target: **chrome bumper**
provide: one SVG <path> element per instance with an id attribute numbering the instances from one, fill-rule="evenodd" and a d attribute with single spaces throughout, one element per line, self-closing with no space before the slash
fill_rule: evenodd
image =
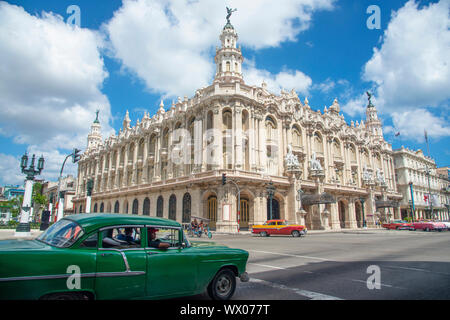
<path id="1" fill-rule="evenodd" d="M 241 282 L 248 282 L 250 278 L 249 277 L 248 273 L 247 272 L 243 272 L 240 276 L 240 277 Z"/>

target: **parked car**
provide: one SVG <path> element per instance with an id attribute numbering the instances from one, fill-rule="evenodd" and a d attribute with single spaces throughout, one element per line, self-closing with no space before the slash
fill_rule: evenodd
<path id="1" fill-rule="evenodd" d="M 450 222 L 448 221 L 442 221 L 442 222 L 445 226 L 448 232 L 449 230 L 450 232 Z"/>
<path id="2" fill-rule="evenodd" d="M 382 224 L 382 227 L 387 229 L 398 230 L 410 230 L 413 228 L 413 224 L 406 221 L 400 220 L 394 220 L 391 222 Z"/>
<path id="3" fill-rule="evenodd" d="M 68 216 L 53 225 L 37 238 L 33 240 L 0 240 L 0 300 L 13 299 L 156 299 L 195 295 L 207 291 L 211 298 L 217 300 L 225 300 L 231 298 L 236 288 L 236 276 L 243 281 L 249 281 L 246 266 L 249 255 L 247 251 L 204 242 L 189 242 L 180 224 L 175 221 L 161 218 L 123 214 L 80 214 Z"/>
<path id="4" fill-rule="evenodd" d="M 430 221 L 417 221 L 419 222 L 414 222 L 413 225 L 414 230 L 434 231 L 441 231 L 446 229 L 446 227 L 443 223 Z"/>
<path id="5" fill-rule="evenodd" d="M 294 237 L 298 237 L 306 235 L 307 229 L 305 226 L 296 224 L 289 224 L 288 221 L 280 219 L 275 219 L 273 220 L 268 220 L 262 225 L 253 225 L 252 229 L 252 233 L 257 234 L 264 237 L 272 235 L 291 235 Z"/>

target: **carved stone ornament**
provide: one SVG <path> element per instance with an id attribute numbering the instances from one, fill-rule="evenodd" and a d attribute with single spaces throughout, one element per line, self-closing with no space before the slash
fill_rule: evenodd
<path id="1" fill-rule="evenodd" d="M 287 173 L 292 173 L 296 175 L 296 176 L 300 175 L 302 171 L 301 168 L 300 164 L 296 155 L 294 155 L 292 149 L 292 145 L 288 144 L 288 152 L 284 159 L 285 161 L 285 165 Z"/>

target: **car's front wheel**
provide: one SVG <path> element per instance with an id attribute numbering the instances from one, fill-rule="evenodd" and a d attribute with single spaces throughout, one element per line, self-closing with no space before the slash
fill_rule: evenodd
<path id="1" fill-rule="evenodd" d="M 263 237 L 267 237 L 268 236 L 267 232 L 264 232 L 264 231 L 260 233 L 260 236 Z"/>
<path id="2" fill-rule="evenodd" d="M 297 230 L 293 230 L 295 231 L 292 231 L 291 235 L 294 237 L 300 237 L 300 232 Z"/>
<path id="3" fill-rule="evenodd" d="M 216 300 L 227 300 L 231 298 L 236 288 L 236 283 L 235 274 L 229 269 L 223 269 L 218 272 L 214 278 L 208 286 L 207 291 L 211 299 Z"/>

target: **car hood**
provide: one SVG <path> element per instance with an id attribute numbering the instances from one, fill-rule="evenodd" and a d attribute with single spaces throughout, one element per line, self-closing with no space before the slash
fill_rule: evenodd
<path id="1" fill-rule="evenodd" d="M 218 245 L 218 244 L 214 242 L 198 241 L 190 241 L 191 246 L 194 247 L 200 248 L 205 247 L 209 247 L 207 248 L 214 247 L 228 247 L 224 245 Z"/>
<path id="2" fill-rule="evenodd" d="M 26 250 L 39 250 L 49 246 L 43 243 L 36 240 L 26 240 L 16 239 L 12 239 L 10 240 L 0 240 L 0 251 L 5 251 Z"/>

